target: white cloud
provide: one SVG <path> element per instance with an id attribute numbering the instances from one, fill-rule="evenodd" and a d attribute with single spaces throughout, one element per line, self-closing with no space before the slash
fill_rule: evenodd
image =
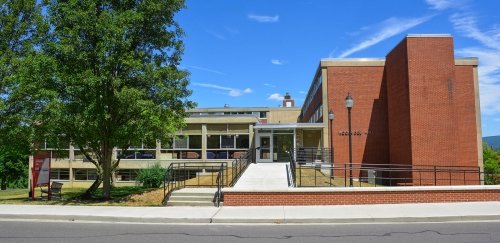
<path id="1" fill-rule="evenodd" d="M 397 18 L 393 17 L 385 20 L 381 23 L 378 31 L 367 38 L 367 39 L 360 42 L 354 46 L 349 49 L 342 52 L 339 57 L 342 58 L 346 57 L 354 53 L 370 47 L 384 40 L 394 36 L 414 27 L 423 23 L 427 21 L 433 17 L 433 15 L 429 15 L 418 18 L 409 18 L 411 19 Z"/>
<path id="2" fill-rule="evenodd" d="M 484 45 L 488 47 L 493 49 L 500 50 L 500 29 L 496 28 L 492 28 L 489 32 L 481 32 L 477 26 L 477 21 L 475 17 L 471 15 L 465 14 L 461 14 L 457 13 L 450 16 L 450 20 L 454 26 L 457 31 L 467 37 L 472 38 L 478 41 Z"/>
<path id="3" fill-rule="evenodd" d="M 499 122 L 500 122 L 500 118 L 494 118 L 494 121 Z"/>
<path id="4" fill-rule="evenodd" d="M 226 37 L 223 35 L 217 32 L 210 30 L 204 30 L 208 33 L 214 37 L 220 40 L 226 40 Z"/>
<path id="5" fill-rule="evenodd" d="M 279 20 L 279 15 L 271 16 L 259 15 L 249 14 L 248 17 L 250 19 L 259 22 L 263 23 L 267 23 L 278 22 Z"/>
<path id="6" fill-rule="evenodd" d="M 186 68 L 191 69 L 195 69 L 204 71 L 213 73 L 222 75 L 226 75 L 227 74 L 220 71 L 215 70 L 203 67 L 191 65 L 187 65 Z"/>
<path id="7" fill-rule="evenodd" d="M 275 94 L 271 94 L 267 99 L 267 100 L 271 100 L 282 101 L 284 98 L 284 96 L 283 96 L 278 93 L 273 93 Z"/>
<path id="8" fill-rule="evenodd" d="M 276 85 L 271 84 L 267 83 L 264 83 L 264 87 L 265 86 L 272 88 L 276 88 Z"/>
<path id="9" fill-rule="evenodd" d="M 456 1 L 454 2 L 450 0 L 426 0 L 426 2 L 429 6 L 430 4 L 431 9 L 440 10 L 444 10 L 454 6 L 456 3 Z"/>
<path id="10" fill-rule="evenodd" d="M 481 31 L 478 26 L 476 17 L 472 15 L 464 13 L 457 13 L 450 16 L 450 20 L 457 32 L 467 37 L 477 40 L 482 45 L 479 46 L 463 48 L 455 51 L 458 56 L 479 57 L 480 64 L 478 68 L 480 92 L 481 111 L 483 114 L 490 115 L 500 114 L 500 34 L 500 30 L 495 26 L 487 31 Z"/>
<path id="11" fill-rule="evenodd" d="M 272 59 L 271 62 L 272 64 L 277 65 L 283 65 L 284 63 L 284 62 L 277 59 Z"/>
<path id="12" fill-rule="evenodd" d="M 246 88 L 246 89 L 242 91 L 239 89 L 221 86 L 220 85 L 205 83 L 200 83 L 194 82 L 193 85 L 203 87 L 216 89 L 221 90 L 228 91 L 228 95 L 233 97 L 237 97 L 241 96 L 245 93 L 250 93 L 253 91 L 249 88 Z"/>
<path id="13" fill-rule="evenodd" d="M 306 94 L 306 91 L 299 91 L 300 94 Z"/>

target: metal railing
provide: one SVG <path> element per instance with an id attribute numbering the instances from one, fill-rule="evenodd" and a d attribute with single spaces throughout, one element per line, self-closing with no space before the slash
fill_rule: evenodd
<path id="1" fill-rule="evenodd" d="M 304 165 L 305 164 L 332 164 L 332 160 L 333 152 L 330 148 L 312 147 L 306 147 L 304 148 L 300 148 L 292 149 L 289 154 L 290 158 L 290 161 L 294 161 L 298 164 Z"/>
<path id="2" fill-rule="evenodd" d="M 183 163 L 171 163 L 167 169 L 165 174 L 163 183 L 164 189 L 164 195 L 163 204 L 166 204 L 172 192 L 176 190 L 188 187 L 218 187 L 218 183 L 221 183 L 223 187 L 228 185 L 229 178 L 227 173 L 224 173 L 220 182 L 217 182 L 217 177 L 221 170 L 226 170 L 228 162 L 185 162 Z"/>
<path id="3" fill-rule="evenodd" d="M 241 176 L 248 166 L 253 160 L 253 154 L 249 151 L 239 158 L 235 158 L 231 163 L 231 167 L 228 167 L 228 162 L 195 162 L 173 163 L 170 164 L 165 174 L 163 183 L 164 193 L 163 205 L 166 205 L 173 191 L 188 187 L 214 187 L 218 189 L 214 197 L 214 201 L 218 207 L 223 199 L 223 195 L 222 188 L 228 186 L 233 186 Z"/>
<path id="4" fill-rule="evenodd" d="M 237 158 L 233 161 L 231 165 L 232 171 L 231 182 L 230 180 L 229 186 L 234 186 L 238 180 L 244 172 L 248 166 L 249 164 L 253 162 L 253 156 L 252 149 L 250 149 L 244 155 L 239 158 Z"/>
<path id="5" fill-rule="evenodd" d="M 214 201 L 217 207 L 219 208 L 222 197 L 222 192 L 224 173 L 224 165 L 222 162 L 221 164 L 218 175 L 217 176 L 216 183 L 217 181 L 217 190 L 215 196 Z"/>
<path id="6" fill-rule="evenodd" d="M 483 176 L 489 176 L 481 171 L 479 167 L 473 166 L 446 166 L 424 165 L 383 164 L 352 164 L 353 178 L 353 186 L 360 187 L 395 186 L 428 186 L 451 185 L 481 185 L 484 181 Z M 295 163 L 296 167 L 295 171 L 295 183 L 297 187 L 345 187 L 349 186 L 350 176 L 350 168 L 348 163 L 337 164 L 333 166 L 330 164 L 302 164 Z"/>

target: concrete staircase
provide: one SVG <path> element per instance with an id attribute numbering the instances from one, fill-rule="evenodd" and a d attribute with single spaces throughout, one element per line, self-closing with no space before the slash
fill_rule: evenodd
<path id="1" fill-rule="evenodd" d="M 171 195 L 167 203 L 167 206 L 215 206 L 215 203 L 213 202 L 214 196 L 217 190 L 216 188 L 185 188 L 180 190 L 174 191 Z M 221 204 L 222 206 L 222 201 Z"/>

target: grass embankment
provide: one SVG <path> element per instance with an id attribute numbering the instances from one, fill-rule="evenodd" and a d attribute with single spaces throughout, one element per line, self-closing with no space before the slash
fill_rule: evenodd
<path id="1" fill-rule="evenodd" d="M 163 198 L 163 188 L 159 189 L 148 189 L 141 187 L 114 187 L 111 192 L 111 200 L 104 200 L 98 196 L 102 194 L 102 189 L 98 189 L 94 197 L 87 199 L 80 198 L 81 196 L 86 190 L 86 188 L 62 188 L 62 200 L 56 197 L 49 201 L 46 197 L 40 199 L 40 190 L 38 187 L 35 191 L 36 200 L 32 200 L 28 199 L 28 189 L 13 189 L 2 191 L 0 191 L 0 204 L 14 204 L 37 205 L 72 205 L 95 206 L 161 206 L 161 202 Z"/>
<path id="2" fill-rule="evenodd" d="M 346 182 L 344 177 L 339 177 L 337 176 L 333 178 L 330 177 L 329 173 L 325 174 L 320 169 L 310 168 L 301 168 L 296 170 L 296 184 L 302 187 L 345 187 L 345 183 L 347 182 L 347 186 L 349 186 L 349 178 Z M 374 184 L 356 181 L 354 181 L 353 186 L 356 187 L 374 187 Z"/>
<path id="3" fill-rule="evenodd" d="M 80 198 L 87 188 L 62 188 L 62 199 L 54 198 L 48 202 L 46 197 L 40 199 L 40 190 L 38 187 L 35 192 L 37 199 L 33 201 L 28 199 L 28 189 L 11 189 L 0 192 L 0 204 L 14 204 L 37 205 L 74 205 L 97 206 L 162 206 L 163 194 L 163 187 L 156 189 L 148 189 L 141 187 L 114 187 L 111 192 L 111 199 L 106 201 L 99 197 L 102 193 L 102 189 L 98 189 L 93 198 L 87 199 Z M 198 176 L 185 181 L 185 185 L 194 187 L 198 186 L 202 187 L 215 186 L 218 172 L 199 174 Z M 232 169 L 225 171 L 224 180 L 231 182 L 232 174 Z"/>

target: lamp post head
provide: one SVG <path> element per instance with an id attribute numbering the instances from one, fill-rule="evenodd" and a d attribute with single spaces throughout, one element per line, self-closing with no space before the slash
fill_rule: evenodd
<path id="1" fill-rule="evenodd" d="M 331 109 L 328 113 L 328 118 L 330 121 L 334 119 L 334 114 L 332 110 Z"/>
<path id="2" fill-rule="evenodd" d="M 345 100 L 345 104 L 346 108 L 350 109 L 351 108 L 352 108 L 354 103 L 353 99 L 350 94 L 349 92 L 348 95 Z"/>

